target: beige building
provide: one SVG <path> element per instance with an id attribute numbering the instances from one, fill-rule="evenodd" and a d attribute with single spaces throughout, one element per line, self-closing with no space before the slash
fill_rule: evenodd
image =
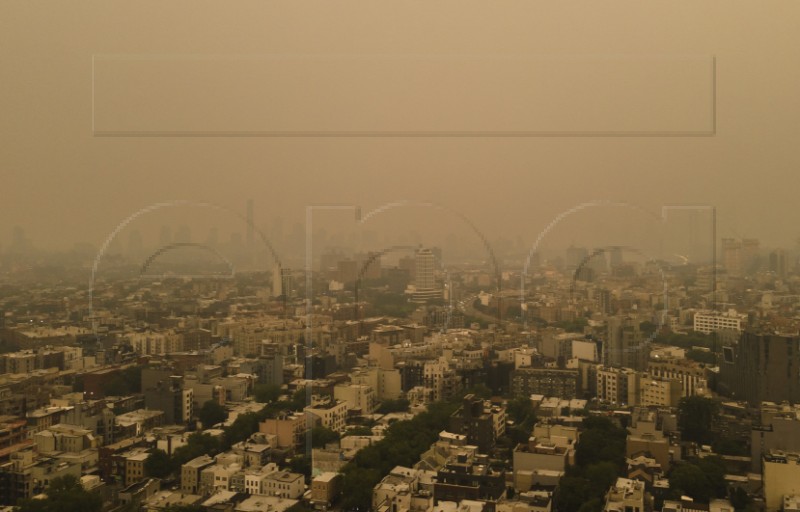
<path id="1" fill-rule="evenodd" d="M 614 486 L 612 486 L 606 495 L 606 499 L 604 508 L 604 512 L 645 512 L 645 486 L 644 482 L 622 478 L 618 478 Z"/>
<path id="2" fill-rule="evenodd" d="M 62 452 L 76 453 L 86 449 L 97 448 L 99 445 L 98 439 L 91 430 L 72 425 L 58 424 L 36 433 L 33 437 L 36 448 L 39 453 Z"/>
<path id="3" fill-rule="evenodd" d="M 307 430 L 307 419 L 305 414 L 288 414 L 280 417 L 267 419 L 259 425 L 259 431 L 268 435 L 274 435 L 277 439 L 277 446 L 280 448 L 289 448 L 303 445 L 305 441 L 305 434 Z"/>
<path id="4" fill-rule="evenodd" d="M 202 455 L 182 465 L 181 470 L 181 492 L 187 494 L 196 495 L 199 491 L 201 479 L 201 472 L 206 468 L 214 464 L 214 460 L 207 455 Z"/>
<path id="5" fill-rule="evenodd" d="M 261 495 L 266 494 L 264 483 L 267 476 L 279 470 L 278 466 L 274 463 L 269 463 L 262 467 L 249 469 L 244 472 L 244 491 L 249 494 L 254 495 Z"/>
<path id="6" fill-rule="evenodd" d="M 347 385 L 338 385 L 334 386 L 334 399 L 347 402 L 347 409 L 362 415 L 372 414 L 377 405 L 376 393 L 374 389 L 368 385 L 351 384 Z"/>
<path id="7" fill-rule="evenodd" d="M 129 486 L 142 480 L 145 478 L 144 463 L 150 454 L 148 450 L 142 448 L 133 450 L 124 456 L 125 464 L 125 472 L 124 485 Z"/>
<path id="8" fill-rule="evenodd" d="M 645 374 L 640 377 L 639 384 L 639 400 L 637 404 L 642 406 L 677 407 L 682 396 L 682 388 L 680 380 L 661 377 L 650 376 Z"/>
<path id="9" fill-rule="evenodd" d="M 341 432 L 344 428 L 346 424 L 348 405 L 347 403 L 339 400 L 331 400 L 331 401 L 319 403 L 315 405 L 306 407 L 304 411 L 318 420 L 321 425 L 336 432 Z"/>
<path id="10" fill-rule="evenodd" d="M 225 464 L 218 463 L 209 466 L 201 471 L 200 476 L 199 494 L 204 495 L 208 495 L 220 490 L 226 491 L 230 489 L 230 484 L 233 477 L 238 473 L 242 472 L 241 465 L 237 463 Z"/>
<path id="11" fill-rule="evenodd" d="M 654 411 L 640 410 L 634 413 L 634 425 L 628 428 L 630 432 L 626 439 L 626 458 L 631 459 L 643 454 L 653 459 L 666 473 L 670 470 L 672 459 L 670 451 L 669 439 L 661 431 L 656 429 L 656 415 Z"/>
<path id="12" fill-rule="evenodd" d="M 682 389 L 681 396 L 686 397 L 705 394 L 708 388 L 706 370 L 700 363 L 686 359 L 671 358 L 665 359 L 651 359 L 648 364 L 648 373 L 653 376 L 680 380 Z"/>
<path id="13" fill-rule="evenodd" d="M 387 369 L 375 366 L 376 367 L 364 367 L 355 369 L 350 375 L 351 382 L 354 384 L 366 385 L 374 389 L 378 400 L 396 399 L 400 397 L 402 393 L 400 371 L 394 368 Z"/>
<path id="14" fill-rule="evenodd" d="M 283 471 L 278 471 L 270 474 L 264 480 L 263 486 L 265 495 L 272 496 L 276 496 L 288 499 L 298 499 L 302 497 L 305 490 L 304 475 L 298 473 L 294 473 Z"/>
<path id="15" fill-rule="evenodd" d="M 337 473 L 333 472 L 324 472 L 313 479 L 311 485 L 311 501 L 313 506 L 323 508 L 329 507 L 338 493 L 341 480 L 341 476 Z"/>
<path id="16" fill-rule="evenodd" d="M 529 439 L 528 443 L 522 443 L 515 448 L 513 453 L 514 487 L 519 492 L 528 492 L 532 485 L 549 480 L 556 481 L 562 476 L 567 466 L 575 464 L 575 447 L 579 437 L 578 428 L 546 423 L 538 423 L 533 430 L 533 434 Z"/>
<path id="17" fill-rule="evenodd" d="M 763 458 L 763 479 L 765 503 L 767 512 L 773 512 L 781 510 L 784 502 L 784 496 L 800 495 L 800 453 L 779 451 L 775 450 L 765 454 Z"/>
<path id="18" fill-rule="evenodd" d="M 638 403 L 638 398 L 637 393 L 639 389 L 639 382 L 640 376 L 636 371 L 625 368 L 618 368 L 603 366 L 597 366 L 597 383 L 596 387 L 598 400 L 618 404 L 633 405 Z"/>
<path id="19" fill-rule="evenodd" d="M 174 332 L 154 332 L 148 331 L 140 333 L 130 333 L 123 336 L 123 339 L 129 343 L 137 353 L 145 355 L 162 355 L 183 351 L 183 339 L 182 335 Z"/>

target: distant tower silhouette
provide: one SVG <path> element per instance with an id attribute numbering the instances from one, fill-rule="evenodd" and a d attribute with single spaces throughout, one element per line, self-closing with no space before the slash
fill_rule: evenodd
<path id="1" fill-rule="evenodd" d="M 414 302 L 424 303 L 432 299 L 442 298 L 442 291 L 436 287 L 435 274 L 435 256 L 432 250 L 427 248 L 419 248 L 415 254 L 415 270 L 414 283 L 415 285 Z"/>
<path id="2" fill-rule="evenodd" d="M 247 200 L 247 226 L 246 239 L 247 249 L 250 253 L 253 249 L 254 245 L 254 203 L 252 199 Z"/>

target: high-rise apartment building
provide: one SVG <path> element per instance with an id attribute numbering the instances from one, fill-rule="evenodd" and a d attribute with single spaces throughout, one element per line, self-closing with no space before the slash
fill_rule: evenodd
<path id="1" fill-rule="evenodd" d="M 787 267 L 786 254 L 783 249 L 776 249 L 770 253 L 769 260 L 769 270 L 775 274 L 778 278 L 785 278 L 787 274 Z"/>
<path id="2" fill-rule="evenodd" d="M 800 334 L 782 334 L 765 331 L 757 332 L 745 330 L 738 342 L 723 347 L 723 355 L 720 366 L 720 382 L 718 388 L 720 392 L 728 395 L 737 400 L 745 400 L 755 407 L 765 401 L 780 403 L 784 400 L 793 403 L 800 403 Z"/>
<path id="3" fill-rule="evenodd" d="M 441 289 L 437 289 L 435 273 L 436 262 L 434 252 L 427 248 L 419 248 L 415 254 L 415 262 L 414 285 L 415 285 L 414 302 L 424 303 L 434 299 L 438 299 L 442 297 L 442 293 Z"/>
<path id="4" fill-rule="evenodd" d="M 640 322 L 635 318 L 616 316 L 608 317 L 607 336 L 603 348 L 603 363 L 608 366 L 631 368 L 637 370 L 644 370 L 649 356 L 649 345 L 644 335 L 639 328 Z"/>

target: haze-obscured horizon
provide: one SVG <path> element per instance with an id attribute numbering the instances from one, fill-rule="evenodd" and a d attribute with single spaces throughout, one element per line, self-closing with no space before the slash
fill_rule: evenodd
<path id="1" fill-rule="evenodd" d="M 560 214 L 595 199 L 631 203 L 659 217 L 664 205 L 687 204 L 717 207 L 718 237 L 759 238 L 763 247 L 794 247 L 799 234 L 795 201 L 799 183 L 796 143 L 800 113 L 800 46 L 796 30 L 800 7 L 796 2 L 743 3 L 715 2 L 511 2 L 490 5 L 471 2 L 337 3 L 244 2 L 217 4 L 136 2 L 32 3 L 8 0 L 0 8 L 2 80 L 0 251 L 12 244 L 17 225 L 35 247 L 62 250 L 84 242 L 98 248 L 127 217 L 162 201 L 181 200 L 219 204 L 245 217 L 247 199 L 254 200 L 254 222 L 282 254 L 303 248 L 307 205 L 359 204 L 365 212 L 402 199 L 433 201 L 470 219 L 471 227 L 446 210 L 410 206 L 392 210 L 354 236 L 353 212 L 314 212 L 314 228 L 321 250 L 338 246 L 372 248 L 405 243 L 445 244 L 447 235 L 482 250 L 476 231 L 493 243 L 503 240 L 525 253 Z M 630 113 L 594 111 L 584 82 L 575 91 L 534 75 L 545 91 L 564 91 L 538 121 L 506 104 L 510 111 L 496 118 L 458 95 L 471 89 L 448 85 L 454 98 L 446 117 L 420 121 L 410 105 L 396 102 L 401 91 L 355 101 L 364 111 L 329 119 L 293 119 L 291 110 L 263 129 L 370 126 L 418 128 L 422 133 L 375 136 L 282 136 L 278 133 L 240 134 L 235 129 L 260 130 L 237 119 L 230 136 L 98 136 L 96 121 L 111 132 L 139 122 L 156 131 L 183 123 L 181 100 L 197 114 L 197 98 L 180 98 L 180 82 L 168 105 L 148 104 L 156 112 L 170 110 L 167 122 L 131 100 L 148 84 L 167 79 L 152 69 L 146 77 L 133 67 L 127 78 L 119 69 L 108 83 L 93 75 L 93 55 L 173 56 L 243 56 L 324 59 L 344 56 L 440 58 L 469 55 L 484 59 L 548 59 L 558 62 L 589 56 L 644 61 L 674 57 L 698 59 L 715 67 L 713 134 L 691 132 L 712 111 L 706 97 L 684 99 L 685 112 L 655 104 L 629 105 Z M 579 211 L 547 235 L 547 247 L 636 245 L 646 252 L 659 251 L 653 218 L 631 222 L 637 211 L 609 205 Z M 146 245 L 157 246 L 164 225 L 174 232 L 186 226 L 195 242 L 246 236 L 246 227 L 237 215 L 182 206 L 145 214 L 121 232 L 122 244 L 129 243 L 131 230 L 139 230 Z M 689 241 L 702 248 L 710 229 L 708 210 L 699 209 L 694 218 L 673 215 L 666 240 L 679 252 Z M 653 97 L 711 77 L 680 65 L 645 92 Z M 338 83 L 303 83 L 303 93 L 323 107 L 328 96 L 341 99 L 348 76 L 335 67 L 327 71 Z M 430 125 L 458 131 L 459 104 L 470 106 L 467 131 L 481 132 L 480 115 L 492 120 L 485 136 L 424 136 Z M 274 110 L 285 104 L 308 105 L 284 75 L 283 89 L 265 89 L 264 105 Z M 218 102 L 246 116 L 251 107 L 235 101 L 258 93 L 242 84 L 242 90 L 220 90 Z M 486 88 L 523 96 L 525 91 L 490 79 L 515 73 L 487 64 Z M 610 67 L 609 76 L 598 77 L 597 94 L 612 94 L 614 85 L 632 87 Z M 211 107 L 194 125 L 215 116 L 205 130 L 233 118 Z M 424 87 L 428 74 L 405 67 L 403 79 Z M 503 124 L 537 132 L 502 135 Z M 543 113 L 550 101 L 534 94 L 530 99 Z M 97 112 L 98 84 L 106 88 L 100 105 L 111 117 Z M 608 127 L 596 123 L 619 114 Z M 267 97 L 276 90 L 288 95 L 283 98 Z"/>

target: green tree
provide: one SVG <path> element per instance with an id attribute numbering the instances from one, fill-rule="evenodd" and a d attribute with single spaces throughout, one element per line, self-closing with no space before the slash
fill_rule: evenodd
<path id="1" fill-rule="evenodd" d="M 275 402 L 280 398 L 282 391 L 280 386 L 268 384 L 259 384 L 254 387 L 253 394 L 256 402 L 263 403 L 270 403 Z"/>
<path id="2" fill-rule="evenodd" d="M 259 424 L 262 419 L 258 413 L 251 412 L 238 415 L 233 424 L 225 428 L 225 433 L 223 441 L 223 448 L 227 449 L 232 445 L 246 440 L 259 429 Z"/>
<path id="3" fill-rule="evenodd" d="M 410 402 L 405 399 L 401 398 L 394 400 L 384 400 L 377 409 L 376 412 L 380 414 L 386 414 L 396 412 L 407 412 L 410 406 Z"/>
<path id="4" fill-rule="evenodd" d="M 291 472 L 298 473 L 305 475 L 307 483 L 310 482 L 311 475 L 312 471 L 311 461 L 307 457 L 303 455 L 299 455 L 294 457 L 290 459 L 288 465 Z"/>
<path id="5" fill-rule="evenodd" d="M 203 512 L 204 508 L 199 505 L 169 505 L 163 508 L 163 512 Z"/>
<path id="6" fill-rule="evenodd" d="M 584 477 L 565 475 L 559 482 L 555 495 L 555 501 L 558 512 L 578 512 L 583 504 L 589 501 L 587 490 L 589 482 Z"/>
<path id="7" fill-rule="evenodd" d="M 731 491 L 730 496 L 730 501 L 734 508 L 737 512 L 744 511 L 752 502 L 752 500 L 747 492 L 742 488 L 737 486 Z"/>
<path id="8" fill-rule="evenodd" d="M 365 426 L 357 426 L 349 429 L 344 433 L 342 437 L 353 436 L 373 436 L 372 428 Z"/>
<path id="9" fill-rule="evenodd" d="M 697 396 L 682 398 L 679 404 L 679 428 L 681 432 L 683 440 L 704 444 L 710 443 L 714 440 L 714 436 L 712 432 L 712 427 L 718 418 L 719 412 L 718 404 L 713 400 Z"/>
<path id="10" fill-rule="evenodd" d="M 696 464 L 701 470 L 705 476 L 711 488 L 712 497 L 723 498 L 727 495 L 727 485 L 725 480 L 726 468 L 725 463 L 721 457 L 717 456 L 705 457 L 698 460 Z"/>
<path id="11" fill-rule="evenodd" d="M 380 482 L 382 475 L 380 471 L 376 469 L 370 469 L 359 467 L 355 467 L 343 473 L 342 486 L 343 489 L 341 505 L 344 511 L 356 510 L 365 511 L 371 509 L 373 487 Z"/>
<path id="12" fill-rule="evenodd" d="M 111 379 L 105 389 L 105 396 L 124 396 L 139 393 L 141 392 L 141 384 L 142 366 L 133 366 L 124 369 L 116 373 Z"/>
<path id="13" fill-rule="evenodd" d="M 72 475 L 54 478 L 46 490 L 47 499 L 30 499 L 22 500 L 18 505 L 18 512 L 100 512 L 102 505 L 102 500 L 99 494 L 87 491 L 83 487 L 78 478 Z"/>
<path id="14" fill-rule="evenodd" d="M 430 405 L 428 410 L 417 415 L 411 420 L 394 422 L 387 430 L 384 439 L 359 451 L 352 460 L 342 468 L 343 478 L 342 483 L 343 499 L 342 506 L 344 510 L 367 510 L 371 508 L 372 489 L 391 469 L 398 465 L 410 466 L 417 462 L 422 452 L 428 449 L 437 438 L 440 431 L 448 426 L 450 416 L 458 407 L 459 403 L 442 402 Z"/>
<path id="15" fill-rule="evenodd" d="M 151 451 L 144 463 L 144 469 L 147 476 L 155 478 L 166 478 L 176 470 L 175 465 L 173 460 L 164 450 L 156 449 Z"/>
<path id="16" fill-rule="evenodd" d="M 213 426 L 223 422 L 227 419 L 228 414 L 225 408 L 217 402 L 213 400 L 207 400 L 197 413 L 200 420 L 205 429 L 212 428 Z"/>
<path id="17" fill-rule="evenodd" d="M 717 360 L 716 354 L 710 351 L 700 350 L 693 349 L 695 350 L 690 350 L 686 353 L 686 357 L 694 361 L 711 365 L 715 365 Z"/>
<path id="18" fill-rule="evenodd" d="M 714 452 L 721 455 L 744 456 L 749 456 L 749 451 L 746 446 L 737 440 L 730 437 L 720 436 L 713 442 L 712 447 Z"/>
<path id="19" fill-rule="evenodd" d="M 684 463 L 674 467 L 670 473 L 669 478 L 670 489 L 672 497 L 677 499 L 682 495 L 687 495 L 700 502 L 707 503 L 714 494 L 712 486 L 704 472 L 696 465 L 689 463 Z"/>
<path id="20" fill-rule="evenodd" d="M 590 416 L 583 420 L 584 431 L 576 448 L 576 461 L 579 466 L 584 467 L 601 462 L 612 462 L 619 468 L 623 467 L 625 460 L 625 445 L 627 434 L 625 430 L 616 426 L 607 418 Z"/>
<path id="21" fill-rule="evenodd" d="M 489 387 L 481 383 L 477 383 L 479 384 L 474 385 L 469 388 L 464 390 L 460 393 L 462 397 L 472 394 L 477 398 L 486 400 L 492 398 L 492 391 Z"/>
<path id="22" fill-rule="evenodd" d="M 339 434 L 330 429 L 323 426 L 316 426 L 311 429 L 312 448 L 324 448 L 329 443 L 339 440 Z"/>
<path id="23" fill-rule="evenodd" d="M 221 444 L 219 439 L 206 433 L 196 432 L 187 437 L 187 444 L 176 449 L 173 454 L 173 458 L 176 468 L 189 461 L 203 455 L 213 456 L 221 452 Z"/>

